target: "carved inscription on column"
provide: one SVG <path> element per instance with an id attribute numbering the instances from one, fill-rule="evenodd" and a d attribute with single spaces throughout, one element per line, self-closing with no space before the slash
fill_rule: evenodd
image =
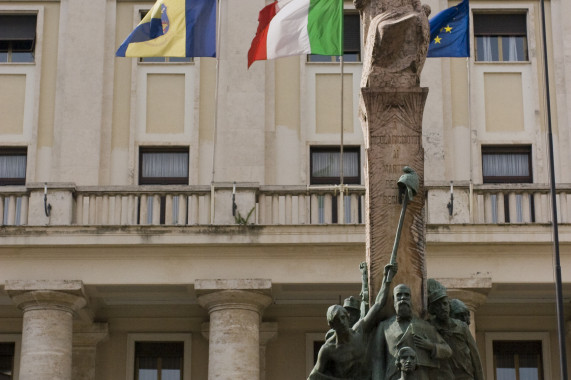
<path id="1" fill-rule="evenodd" d="M 393 280 L 392 286 L 401 283 L 409 285 L 413 294 L 413 304 L 417 314 L 422 315 L 426 308 L 424 295 L 425 291 L 426 269 L 424 254 L 425 244 L 424 203 L 425 197 L 423 184 L 424 160 L 424 151 L 422 145 L 422 116 L 428 88 L 410 88 L 398 89 L 386 88 L 376 89 L 362 88 L 362 95 L 367 117 L 365 131 L 366 156 L 365 171 L 366 194 L 367 258 L 369 267 L 370 295 L 372 303 L 379 289 L 384 266 L 389 262 L 402 206 L 398 201 L 398 192 L 397 181 L 403 173 L 402 168 L 407 165 L 411 167 L 418 173 L 420 180 L 419 192 L 408 206 L 402 231 L 398 253 L 399 272 Z"/>

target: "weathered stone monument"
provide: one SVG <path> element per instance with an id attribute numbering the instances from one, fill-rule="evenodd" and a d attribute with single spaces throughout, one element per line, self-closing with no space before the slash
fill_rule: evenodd
<path id="1" fill-rule="evenodd" d="M 422 145 L 422 117 L 428 89 L 420 87 L 420 74 L 425 61 L 430 38 L 428 18 L 430 9 L 418 0 L 354 0 L 356 8 L 360 11 L 366 38 L 361 89 L 360 116 L 365 139 L 366 229 L 366 264 L 360 267 L 363 279 L 361 319 L 351 327 L 348 311 L 339 305 L 332 305 L 327 312 L 328 322 L 333 331 L 319 352 L 317 363 L 307 380 L 451 380 L 456 379 L 483 380 L 483 373 L 475 342 L 466 323 L 450 317 L 450 307 L 445 287 L 432 279 L 427 287 L 425 256 L 424 173 L 424 151 Z M 387 301 L 391 293 L 393 303 Z"/>
<path id="2" fill-rule="evenodd" d="M 355 0 L 355 6 L 360 11 L 366 38 L 361 89 L 360 116 L 365 139 L 366 159 L 365 164 L 366 204 L 366 257 L 368 268 L 370 298 L 375 297 L 380 288 L 383 268 L 391 254 L 395 232 L 401 213 L 398 190 L 395 186 L 405 164 L 411 167 L 419 174 L 420 182 L 418 194 L 410 204 L 404 222 L 398 258 L 399 274 L 395 283 L 405 283 L 411 287 L 413 304 L 418 315 L 423 316 L 426 309 L 425 285 L 426 279 L 426 270 L 424 254 L 425 244 L 424 201 L 423 173 L 424 169 L 424 151 L 422 147 L 422 116 L 428 89 L 420 87 L 420 74 L 425 61 L 429 42 L 429 25 L 428 21 L 429 7 L 421 5 L 419 0 Z"/>

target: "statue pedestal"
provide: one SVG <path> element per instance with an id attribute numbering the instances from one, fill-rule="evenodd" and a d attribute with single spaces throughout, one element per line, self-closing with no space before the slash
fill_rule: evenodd
<path id="1" fill-rule="evenodd" d="M 418 316 L 423 316 L 426 309 L 426 292 L 425 235 L 424 205 L 425 199 L 423 175 L 424 171 L 424 151 L 422 145 L 422 117 L 428 89 L 418 87 L 400 88 L 361 88 L 362 104 L 366 116 L 362 122 L 365 139 L 366 158 L 365 163 L 365 184 L 367 189 L 365 202 L 366 238 L 366 255 L 369 271 L 370 304 L 372 305 L 380 288 L 384 266 L 389 263 L 402 207 L 399 203 L 397 182 L 404 166 L 409 166 L 417 172 L 420 180 L 420 187 L 418 193 L 408 205 L 402 230 L 398 252 L 398 273 L 392 281 L 392 287 L 402 282 L 411 288 L 413 306 Z M 392 308 L 392 302 L 387 302 L 387 308 Z"/>

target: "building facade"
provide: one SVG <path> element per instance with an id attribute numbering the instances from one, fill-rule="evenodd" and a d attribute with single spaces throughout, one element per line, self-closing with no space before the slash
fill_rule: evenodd
<path id="1" fill-rule="evenodd" d="M 362 42 L 359 18 L 351 2 L 345 2 L 345 57 L 342 77 L 336 57 L 301 56 L 255 63 L 247 70 L 247 52 L 257 27 L 258 13 L 266 1 L 219 1 L 219 59 L 147 59 L 115 58 L 115 50 L 154 3 L 130 0 L 0 0 L 0 186 L 0 379 L 104 379 L 108 380 L 241 379 L 293 380 L 306 378 L 327 328 L 325 313 L 327 307 L 361 291 L 360 263 L 365 260 L 363 137 L 358 118 Z M 555 307 L 544 72 L 549 71 L 566 321 L 570 319 L 571 253 L 571 95 L 571 25 L 567 20 L 571 7 L 565 0 L 546 1 L 548 67 L 543 58 L 540 4 L 534 0 L 473 0 L 470 4 L 470 59 L 429 58 L 422 73 L 422 85 L 429 88 L 423 123 L 425 166 L 428 277 L 437 278 L 470 307 L 475 334 L 487 379 L 560 379 L 559 354 Z M 456 3 L 429 0 L 433 13 Z M 340 145 L 343 149 L 343 183 L 340 187 Z"/>

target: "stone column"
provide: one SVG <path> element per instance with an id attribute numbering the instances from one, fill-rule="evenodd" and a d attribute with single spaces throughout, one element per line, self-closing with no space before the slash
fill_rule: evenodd
<path id="1" fill-rule="evenodd" d="M 23 319 L 20 372 L 20 380 L 72 380 L 72 346 L 73 314 L 87 304 L 81 281 L 6 281 L 5 289 L 17 306 L 23 310 Z"/>
<path id="2" fill-rule="evenodd" d="M 195 285 L 199 303 L 208 310 L 210 315 L 209 338 L 209 380 L 224 380 L 228 379 L 241 380 L 258 380 L 260 376 L 260 323 L 262 310 L 270 304 L 272 300 L 270 295 L 271 287 L 271 280 L 196 280 Z"/>
<path id="3" fill-rule="evenodd" d="M 467 306 L 470 311 L 470 320 L 471 322 L 469 326 L 471 333 L 476 340 L 476 329 L 475 312 L 478 308 L 480 306 L 486 302 L 487 296 L 484 294 L 475 291 L 462 289 L 448 289 L 448 296 L 450 299 L 455 298 L 460 299 Z"/>
<path id="4" fill-rule="evenodd" d="M 74 326 L 73 341 L 72 366 L 72 376 L 73 380 L 95 380 L 96 348 L 98 343 L 108 338 L 108 327 L 107 323 L 94 323 L 92 324 L 78 324 Z"/>

